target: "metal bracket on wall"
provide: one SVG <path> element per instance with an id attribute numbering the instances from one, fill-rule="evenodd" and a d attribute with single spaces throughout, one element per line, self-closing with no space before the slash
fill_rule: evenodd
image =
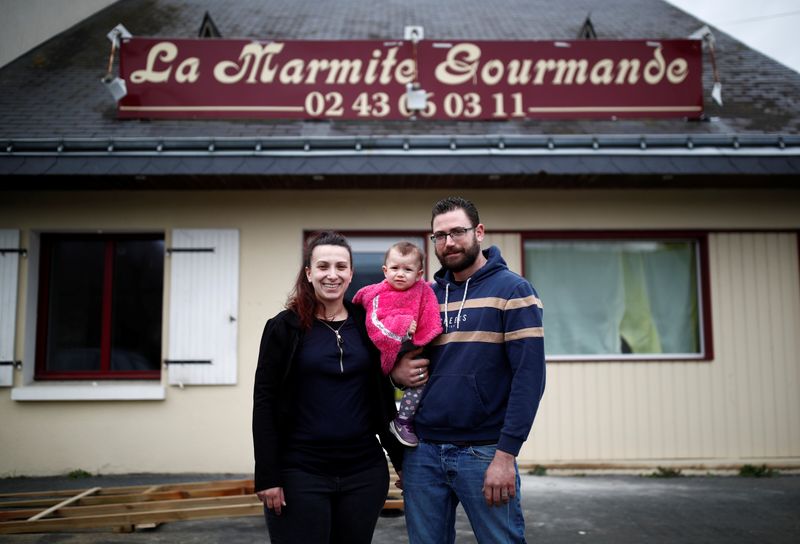
<path id="1" fill-rule="evenodd" d="M 195 364 L 212 364 L 212 360 L 164 360 L 164 365 L 167 366 L 172 365 Z"/>
<path id="2" fill-rule="evenodd" d="M 0 361 L 0 366 L 12 366 L 16 369 L 21 369 L 22 367 L 22 362 L 20 361 Z"/>
<path id="3" fill-rule="evenodd" d="M 0 248 L 0 256 L 3 256 L 7 253 L 14 253 L 22 255 L 23 257 L 27 257 L 27 250 L 25 249 L 13 248 Z"/>
<path id="4" fill-rule="evenodd" d="M 169 256 L 173 253 L 215 253 L 215 248 L 211 247 L 209 248 L 166 248 L 166 252 Z"/>

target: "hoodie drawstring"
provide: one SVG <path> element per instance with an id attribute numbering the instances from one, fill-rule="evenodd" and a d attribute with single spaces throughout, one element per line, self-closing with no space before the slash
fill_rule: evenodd
<path id="1" fill-rule="evenodd" d="M 471 279 L 472 278 L 468 278 L 465 284 L 464 288 L 464 292 L 457 316 L 457 324 L 456 328 L 460 330 L 460 318 L 465 302 L 468 290 L 468 286 Z"/>
<path id="2" fill-rule="evenodd" d="M 450 331 L 449 330 L 449 323 L 448 314 L 447 307 L 448 309 L 449 289 L 449 283 L 447 283 L 446 286 L 444 305 L 445 309 L 444 315 L 445 328 L 444 326 L 445 333 Z"/>
<path id="3" fill-rule="evenodd" d="M 464 291 L 459 309 L 456 320 L 456 328 L 460 330 L 460 318 L 465 302 L 467 296 L 469 281 L 470 283 L 471 278 L 468 278 L 464 286 Z M 444 318 L 445 324 L 445 333 L 449 332 L 448 304 L 449 300 L 449 283 L 446 284 L 444 307 L 445 305 L 445 314 Z"/>

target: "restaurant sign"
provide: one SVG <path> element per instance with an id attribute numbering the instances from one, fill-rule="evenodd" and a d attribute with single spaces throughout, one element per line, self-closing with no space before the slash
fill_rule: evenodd
<path id="1" fill-rule="evenodd" d="M 134 37 L 121 41 L 120 77 L 126 81 L 127 93 L 118 103 L 118 116 L 124 118 L 289 118 L 302 119 L 395 120 L 408 118 L 440 120 L 498 120 L 564 118 L 700 117 L 702 113 L 702 52 L 700 40 L 446 41 L 259 41 L 216 39 L 158 39 Z"/>

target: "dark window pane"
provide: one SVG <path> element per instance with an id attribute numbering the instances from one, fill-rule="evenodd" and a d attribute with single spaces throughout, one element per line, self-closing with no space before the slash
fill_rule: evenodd
<path id="1" fill-rule="evenodd" d="M 47 351 L 46 368 L 50 371 L 95 371 L 101 368 L 100 357 L 103 275 L 105 242 L 100 240 L 94 241 L 56 241 L 52 245 L 49 290 Z"/>
<path id="2" fill-rule="evenodd" d="M 160 366 L 161 350 L 163 275 L 164 242 L 159 240 L 122 240 L 115 243 L 113 294 L 111 371 L 122 371 L 158 370 Z"/>
<path id="3" fill-rule="evenodd" d="M 355 273 L 352 281 L 345 295 L 346 300 L 351 300 L 352 298 L 359 289 L 367 285 L 378 283 L 384 280 L 384 275 L 382 269 L 385 252 L 357 252 L 353 251 L 353 264 Z"/>
<path id="4" fill-rule="evenodd" d="M 98 234 L 46 235 L 42 236 L 42 281 L 47 283 L 40 300 L 43 309 L 38 334 L 37 379 L 63 379 L 73 377 L 77 379 L 149 378 L 158 376 L 161 358 L 161 344 L 164 242 L 153 235 L 146 234 L 139 236 Z"/>

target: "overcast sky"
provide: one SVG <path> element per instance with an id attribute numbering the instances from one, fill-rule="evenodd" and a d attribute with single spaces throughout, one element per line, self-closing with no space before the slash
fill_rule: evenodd
<path id="1" fill-rule="evenodd" d="M 800 34 L 800 0 L 665 0 L 672 4 L 734 37 L 740 41 L 757 50 L 800 72 L 800 44 L 798 38 Z"/>

